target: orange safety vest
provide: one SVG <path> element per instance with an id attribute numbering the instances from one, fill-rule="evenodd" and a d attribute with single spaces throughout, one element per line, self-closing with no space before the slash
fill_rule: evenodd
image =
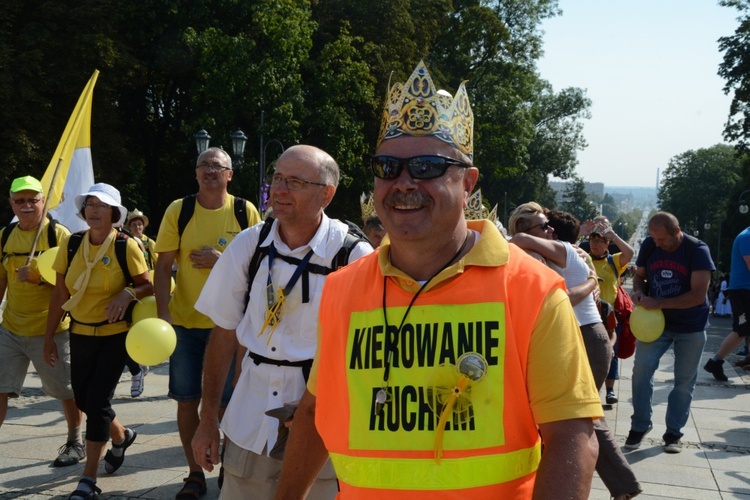
<path id="1" fill-rule="evenodd" d="M 409 500 L 420 494 L 434 498 L 531 498 L 541 453 L 541 444 L 526 390 L 526 369 L 531 332 L 546 296 L 556 287 L 564 287 L 562 278 L 547 268 L 531 264 L 523 251 L 510 244 L 509 263 L 498 267 L 468 266 L 464 272 L 419 295 L 409 313 L 397 341 L 391 341 L 390 400 L 378 415 L 375 411 L 375 395 L 382 386 L 386 337 L 382 312 L 383 282 L 376 251 L 327 278 L 319 315 L 321 331 L 317 384 L 316 426 L 328 450 L 340 482 L 341 498 Z M 442 461 L 436 463 L 434 445 L 437 414 L 429 405 L 428 392 L 442 379 L 453 376 L 456 359 L 465 352 L 481 353 L 488 365 L 485 378 L 473 386 L 461 409 L 464 420 L 450 420 L 444 432 Z M 387 314 L 391 340 L 413 295 L 387 279 Z"/>

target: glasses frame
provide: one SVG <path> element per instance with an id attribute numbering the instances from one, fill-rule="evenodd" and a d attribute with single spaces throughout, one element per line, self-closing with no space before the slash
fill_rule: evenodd
<path id="1" fill-rule="evenodd" d="M 450 166 L 454 165 L 463 168 L 468 168 L 471 166 L 466 163 L 452 158 L 439 155 L 420 155 L 408 158 L 402 158 L 386 155 L 376 155 L 371 157 L 371 169 L 375 177 L 386 180 L 396 180 L 401 174 L 405 165 L 408 172 L 412 179 L 421 180 L 427 180 L 442 177 L 446 172 Z M 384 170 L 381 166 L 386 159 L 392 161 L 396 162 L 396 167 L 390 175 L 384 174 Z M 429 165 L 429 170 L 424 170 L 425 160 L 422 160 L 422 165 L 413 162 L 420 159 L 437 159 L 442 160 L 442 164 L 436 163 Z"/>
<path id="2" fill-rule="evenodd" d="M 206 171 L 212 171 L 210 170 L 222 172 L 230 171 L 233 169 L 232 168 L 220 165 L 214 164 L 202 164 L 200 165 L 196 165 L 196 169 L 198 169 Z"/>
<path id="3" fill-rule="evenodd" d="M 94 203 L 86 202 L 81 206 L 85 209 L 88 208 L 99 211 L 104 210 L 107 208 L 112 208 L 111 206 L 105 203 Z"/>
<path id="4" fill-rule="evenodd" d="M 298 191 L 304 189 L 307 185 L 322 186 L 326 186 L 329 184 L 318 182 L 305 180 L 294 177 L 283 177 L 278 174 L 271 175 L 270 187 L 274 189 L 279 189 L 281 182 L 285 185 L 287 190 L 292 191 Z M 295 184 L 298 182 L 303 184 Z"/>
<path id="5" fill-rule="evenodd" d="M 17 206 L 23 206 L 27 204 L 34 205 L 38 204 L 42 199 L 41 195 L 39 198 L 20 198 L 18 199 L 10 198 L 11 202 Z"/>
<path id="6" fill-rule="evenodd" d="M 540 227 L 543 229 L 541 230 L 547 231 L 551 226 L 549 222 L 550 221 L 545 221 L 545 222 L 532 226 L 523 231 L 524 233 L 528 233 L 530 231 L 535 228 Z"/>

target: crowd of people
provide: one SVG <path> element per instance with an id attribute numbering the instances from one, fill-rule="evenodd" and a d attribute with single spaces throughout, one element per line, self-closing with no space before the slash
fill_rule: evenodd
<path id="1" fill-rule="evenodd" d="M 110 475 L 120 468 L 138 433 L 118 420 L 111 401 L 124 369 L 131 373 L 131 397 L 141 395 L 147 370 L 129 357 L 125 345 L 133 304 L 153 293 L 158 316 L 172 325 L 178 342 L 169 362 L 169 397 L 176 401 L 176 420 L 188 474 L 175 498 L 196 500 L 207 492 L 205 472 L 220 468 L 221 498 L 456 498 L 587 498 L 595 470 L 615 499 L 635 498 L 643 490 L 605 419 L 599 392 L 604 388 L 606 404 L 617 404 L 619 336 L 628 316 L 615 305 L 623 277 L 636 253 L 603 216 L 582 223 L 570 214 L 528 202 L 514 209 L 506 234 L 491 219 L 467 220 L 464 209 L 480 175 L 474 163 L 473 114 L 463 83 L 453 96 L 437 89 L 422 62 L 405 82 L 390 87 L 371 167 L 375 187 L 363 216 L 363 233 L 325 214 L 338 189 L 339 166 L 327 152 L 310 145 L 291 146 L 278 159 L 270 184 L 271 216 L 263 221 L 254 205 L 227 192 L 233 175 L 231 156 L 218 147 L 200 153 L 196 165 L 197 192 L 169 204 L 154 241 L 143 234 L 150 221 L 140 210 L 127 211 L 116 188 L 100 182 L 74 199 L 88 230 L 73 234 L 46 216 L 42 183 L 28 175 L 12 181 L 9 201 L 18 221 L 2 230 L 0 291 L 9 293 L 0 331 L 0 426 L 5 418 L 9 397 L 18 397 L 31 361 L 46 393 L 61 401 L 69 433 L 53 465 L 86 464 L 71 500 L 98 498 L 98 464 Z M 714 267 L 706 244 L 682 232 L 675 215 L 659 211 L 650 217 L 647 237 L 637 254 L 632 300 L 637 306 L 664 311 L 665 329 L 655 342 L 639 342 L 635 351 L 631 428 L 624 449 L 637 449 L 652 426 L 653 375 L 668 347 L 675 350 L 675 376 L 667 407 L 664 452 L 680 453 L 710 315 L 707 294 Z M 722 288 L 735 312 L 734 331 L 704 368 L 721 381 L 723 358 L 750 334 L 738 315 L 749 307 L 743 289 L 750 289 L 750 235 L 733 252 L 731 280 Z M 46 283 L 34 261 L 40 252 L 58 246 L 55 284 Z M 172 290 L 173 266 L 179 270 Z"/>

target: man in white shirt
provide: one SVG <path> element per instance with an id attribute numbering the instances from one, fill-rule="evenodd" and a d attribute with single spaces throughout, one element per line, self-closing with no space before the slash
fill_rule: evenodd
<path id="1" fill-rule="evenodd" d="M 193 451 L 197 462 L 209 472 L 219 461 L 219 435 L 218 414 L 221 389 L 232 359 L 236 338 L 247 353 L 243 360 L 241 373 L 221 424 L 225 434 L 224 479 L 221 498 L 244 498 L 251 492 L 254 499 L 273 498 L 282 461 L 276 458 L 279 420 L 266 415 L 267 411 L 296 403 L 303 393 L 317 345 L 318 306 L 327 270 L 331 268 L 341 250 L 350 246 L 345 264 L 373 251 L 364 240 L 353 243 L 346 224 L 328 218 L 323 212 L 334 196 L 339 177 L 338 166 L 330 155 L 315 147 L 300 145 L 288 149 L 279 159 L 271 182 L 270 201 L 276 221 L 256 225 L 236 237 L 214 267 L 195 307 L 215 322 L 205 357 L 201 422 L 193 440 Z M 334 498 L 337 491 L 335 476 L 330 468 L 322 473 L 309 498 Z M 248 296 L 248 284 L 254 273 Z"/>

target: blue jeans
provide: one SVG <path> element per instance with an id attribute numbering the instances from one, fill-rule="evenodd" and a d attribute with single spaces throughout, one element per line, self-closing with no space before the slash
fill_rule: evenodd
<path id="1" fill-rule="evenodd" d="M 168 396 L 179 402 L 189 402 L 201 399 L 202 389 L 203 362 L 206 348 L 210 337 L 211 329 L 190 329 L 177 325 L 173 325 L 177 339 L 176 348 L 170 357 L 169 372 L 169 387 Z M 229 372 L 223 389 L 221 403 L 222 409 L 227 406 L 233 392 L 233 383 L 235 368 L 235 360 L 233 356 Z"/>
<path id="2" fill-rule="evenodd" d="M 673 345 L 675 361 L 674 366 L 674 388 L 669 392 L 666 419 L 667 432 L 682 437 L 681 430 L 687 422 L 701 358 L 706 339 L 706 332 L 677 333 L 665 330 L 658 339 L 650 343 L 638 341 L 635 353 L 632 384 L 633 412 L 631 419 L 631 430 L 644 433 L 652 424 L 652 406 L 654 373 L 658 368 L 660 359 L 672 344 Z"/>

